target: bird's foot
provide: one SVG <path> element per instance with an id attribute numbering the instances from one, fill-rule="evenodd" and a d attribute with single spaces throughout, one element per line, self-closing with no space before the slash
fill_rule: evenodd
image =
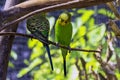
<path id="1" fill-rule="evenodd" d="M 71 53 L 71 47 L 69 45 L 68 48 L 69 53 Z"/>
<path id="2" fill-rule="evenodd" d="M 60 47 L 58 41 L 56 44 L 57 48 L 59 48 Z"/>
<path id="3" fill-rule="evenodd" d="M 32 40 L 33 40 L 33 38 L 29 38 Z"/>
<path id="4" fill-rule="evenodd" d="M 33 40 L 35 38 L 32 34 L 31 36 L 33 36 L 29 39 Z"/>

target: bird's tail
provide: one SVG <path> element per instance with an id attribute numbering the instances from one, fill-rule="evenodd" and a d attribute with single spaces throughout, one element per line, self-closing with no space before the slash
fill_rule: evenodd
<path id="1" fill-rule="evenodd" d="M 64 74 L 65 78 L 67 74 L 66 67 L 66 60 L 67 50 L 66 50 L 62 48 L 61 50 L 62 50 L 63 62 Z"/>
<path id="2" fill-rule="evenodd" d="M 66 77 L 67 72 L 66 71 L 66 60 L 67 59 L 63 58 L 63 62 L 64 66 L 63 64 L 64 70 L 64 76 Z"/>
<path id="3" fill-rule="evenodd" d="M 50 63 L 52 71 L 53 69 L 54 71 L 52 60 L 50 53 L 50 50 L 48 45 L 45 45 L 45 47 L 47 51 Z"/>

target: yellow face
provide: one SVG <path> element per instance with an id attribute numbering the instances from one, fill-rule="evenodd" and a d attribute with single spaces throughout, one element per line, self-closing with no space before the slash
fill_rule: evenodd
<path id="1" fill-rule="evenodd" d="M 70 18 L 69 18 L 68 14 L 63 13 L 63 14 L 60 15 L 58 19 L 60 25 L 61 24 L 63 26 L 64 26 L 70 22 Z"/>

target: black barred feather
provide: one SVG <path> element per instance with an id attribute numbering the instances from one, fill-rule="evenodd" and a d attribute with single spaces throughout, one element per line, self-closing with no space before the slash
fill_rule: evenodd
<path id="1" fill-rule="evenodd" d="M 40 41 L 46 40 L 47 41 L 48 40 L 48 36 L 50 27 L 49 22 L 46 18 L 46 17 L 41 14 L 37 14 L 33 16 L 29 18 L 28 17 L 27 24 L 27 29 Z M 43 43 L 47 51 L 50 62 L 50 64 L 53 71 L 53 65 L 50 53 L 49 45 L 48 45 L 44 43 Z"/>

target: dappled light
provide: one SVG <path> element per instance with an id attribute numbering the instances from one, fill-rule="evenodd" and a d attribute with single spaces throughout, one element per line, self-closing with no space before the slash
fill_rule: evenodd
<path id="1" fill-rule="evenodd" d="M 55 0 L 54 5 L 52 1 L 50 2 L 47 0 L 43 3 L 36 3 L 37 0 L 35 2 L 30 4 L 35 5 L 33 6 L 28 5 L 29 0 L 27 4 L 23 2 L 15 6 L 15 11 L 13 7 L 5 11 L 4 10 L 0 12 L 0 46 L 5 44 L 4 48 L 9 48 L 6 53 L 6 54 L 10 52 L 10 59 L 9 59 L 7 79 L 10 80 L 14 79 L 17 80 L 24 80 L 22 79 L 29 80 L 119 80 L 120 76 L 120 53 L 119 55 L 120 49 L 120 26 L 119 1 L 113 2 L 103 1 L 105 2 L 99 1 L 100 5 L 96 5 L 99 3 L 94 1 L 92 5 L 89 0 L 85 2 L 90 4 L 86 5 L 79 6 L 78 3 L 82 3 L 82 1 L 73 0 L 69 1 L 67 0 L 63 1 Z M 12 36 L 16 36 L 14 42 L 10 42 L 13 47 L 11 48 L 7 46 L 10 44 L 6 45 L 4 41 L 6 39 L 10 40 Z M 15 24 L 25 19 L 24 25 L 19 27 L 17 33 L 16 30 L 11 29 L 17 29 L 17 27 L 11 25 Z M 46 49 L 46 45 L 49 45 L 50 53 L 51 59 L 52 57 L 52 62 L 54 69 L 53 69 L 49 60 L 48 53 Z M 1 55 L 4 51 L 2 47 L 0 47 L 1 52 L 0 53 L 0 62 L 4 59 Z M 63 65 L 64 64 L 63 57 L 67 58 L 66 59 L 66 72 Z M 0 80 L 5 80 L 6 76 L 4 72 L 4 77 L 0 77 Z M 72 31 L 70 28 L 55 28 L 58 27 L 72 27 Z M 61 32 L 56 34 L 56 30 L 58 31 L 63 29 L 62 34 Z M 0 74 L 3 73 L 2 67 L 0 67 Z M 31 9 L 23 13 L 22 9 L 23 10 L 27 9 Z M 66 13 L 61 17 L 58 16 L 62 13 Z M 42 5 L 47 2 L 50 5 Z M 14 71 L 17 75 L 12 75 Z M 1 66 L 6 66 L 8 62 L 4 65 L 0 65 Z M 39 13 L 37 12 L 42 12 L 47 14 Z M 67 42 L 63 42 L 65 38 Z M 20 46 L 20 48 L 16 48 L 16 46 Z M 66 37 L 70 38 L 67 41 Z M 62 5 L 65 9 L 63 11 Z M 49 24 L 45 21 L 48 20 Z M 66 55 L 62 54 L 63 51 Z M 22 7 L 21 5 L 27 5 Z M 7 13 L 4 16 L 3 13 Z M 20 31 L 22 29 L 24 33 Z M 67 32 L 70 34 L 63 34 L 66 33 Z M 11 16 L 16 16 L 14 17 L 11 18 Z M 20 42 L 20 37 L 22 39 Z M 9 57 L 8 55 L 6 61 Z M 18 12 L 21 11 L 21 14 Z M 14 12 L 16 15 L 13 15 Z M 43 16 L 45 19 L 44 21 Z M 71 30 L 72 32 L 68 31 Z M 65 6 L 66 3 L 66 8 Z M 57 36 L 57 41 L 56 39 Z"/>

